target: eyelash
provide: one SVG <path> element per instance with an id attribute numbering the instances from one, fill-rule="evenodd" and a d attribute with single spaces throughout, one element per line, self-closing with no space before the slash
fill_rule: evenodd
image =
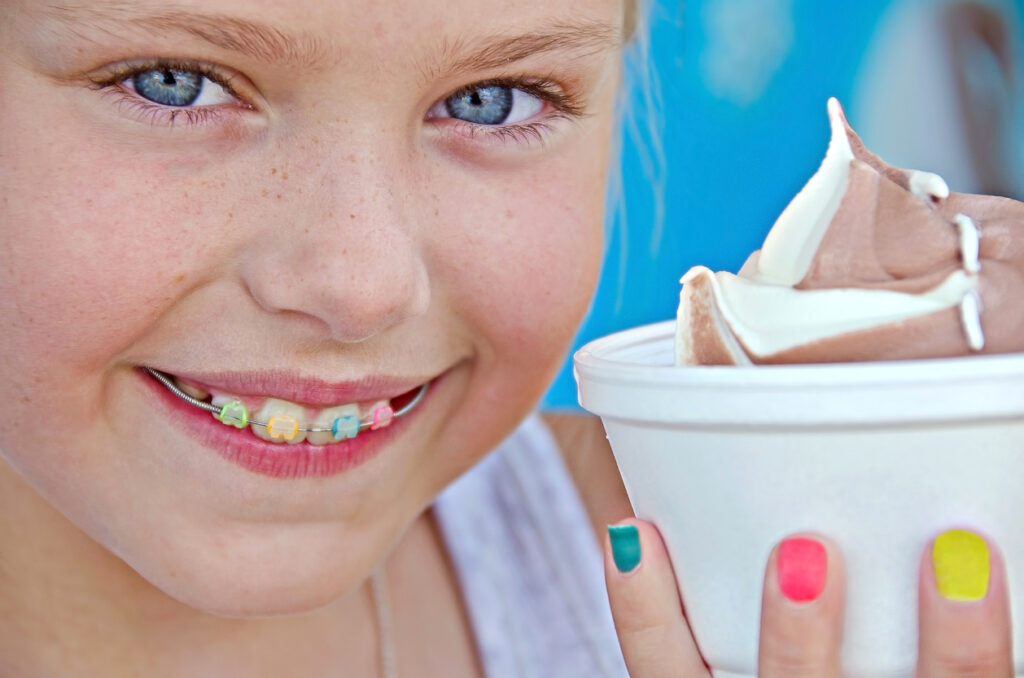
<path id="1" fill-rule="evenodd" d="M 117 97 L 117 104 L 127 106 L 135 112 L 148 119 L 151 124 L 174 127 L 180 115 L 185 117 L 187 126 L 198 126 L 222 119 L 226 114 L 222 106 L 179 107 L 165 106 L 147 100 L 139 94 L 125 88 L 121 83 L 134 76 L 151 70 L 170 69 L 194 72 L 221 86 L 231 95 L 242 102 L 241 109 L 252 110 L 252 106 L 244 103 L 244 99 L 231 84 L 233 78 L 208 65 L 198 62 L 162 59 L 120 66 L 101 78 L 93 80 L 94 89 L 111 93 Z"/>
<path id="2" fill-rule="evenodd" d="M 183 116 L 188 127 L 214 123 L 228 115 L 223 106 L 175 107 L 161 105 L 150 101 L 121 85 L 127 79 L 150 70 L 171 69 L 194 72 L 223 87 L 225 91 L 240 101 L 242 110 L 253 110 L 231 84 L 233 78 L 216 68 L 200 62 L 160 59 L 121 66 L 103 77 L 91 81 L 95 89 L 109 92 L 117 96 L 118 104 L 127 106 L 154 125 L 175 126 Z M 530 123 L 516 123 L 505 125 L 485 125 L 454 118 L 439 118 L 454 127 L 462 136 L 474 139 L 480 134 L 485 134 L 501 142 L 528 143 L 532 141 L 543 143 L 556 120 L 581 118 L 585 115 L 583 105 L 579 98 L 550 80 L 524 77 L 483 79 L 445 95 L 440 102 L 467 90 L 496 86 L 520 90 L 543 101 L 552 108 L 544 118 Z"/>
<path id="3" fill-rule="evenodd" d="M 532 141 L 543 143 L 556 120 L 572 120 L 584 117 L 585 113 L 582 101 L 571 93 L 565 91 L 551 80 L 521 77 L 514 78 L 495 78 L 478 81 L 454 91 L 443 97 L 441 102 L 461 92 L 489 87 L 506 87 L 520 90 L 549 104 L 552 108 L 544 118 L 531 123 L 515 123 L 504 125 L 486 125 L 473 123 L 452 117 L 443 119 L 459 129 L 462 134 L 472 139 L 481 133 L 489 135 L 501 142 L 511 141 L 525 143 Z"/>

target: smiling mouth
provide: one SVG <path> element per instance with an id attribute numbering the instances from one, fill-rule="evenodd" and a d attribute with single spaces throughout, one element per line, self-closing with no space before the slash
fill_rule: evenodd
<path id="1" fill-rule="evenodd" d="M 354 438 L 362 431 L 384 428 L 416 407 L 425 395 L 429 382 L 392 398 L 363 403 L 349 403 L 311 411 L 302 405 L 273 398 L 266 398 L 262 406 L 251 415 L 241 399 L 226 393 L 211 393 L 183 383 L 172 375 L 146 367 L 144 369 L 174 395 L 190 405 L 206 411 L 223 424 L 241 429 L 248 428 L 256 436 L 269 442 L 296 444 L 305 441 L 315 445 L 325 445 Z"/>

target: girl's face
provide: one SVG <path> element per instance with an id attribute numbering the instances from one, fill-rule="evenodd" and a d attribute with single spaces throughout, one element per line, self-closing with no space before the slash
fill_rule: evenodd
<path id="1" fill-rule="evenodd" d="M 273 614 L 314 608 L 353 588 L 440 490 L 495 445 L 533 405 L 559 364 L 590 297 L 600 264 L 604 189 L 619 68 L 623 4 L 620 0 L 482 0 L 338 2 L 212 0 L 59 2 L 8 0 L 0 26 L 0 339 L 1 475 L 29 485 L 72 522 L 166 593 L 191 605 L 226 615 Z M 427 398 L 394 425 L 325 446 L 268 442 L 182 403 L 141 369 L 150 366 L 213 394 L 242 400 L 253 416 L 264 406 L 308 420 L 360 408 L 362 414 L 427 382 Z"/>

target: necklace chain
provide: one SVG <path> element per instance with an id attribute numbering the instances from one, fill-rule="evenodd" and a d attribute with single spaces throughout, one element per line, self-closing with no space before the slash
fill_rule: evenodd
<path id="1" fill-rule="evenodd" d="M 382 678 L 398 678 L 393 623 L 386 579 L 386 575 L 383 565 L 371 574 L 371 590 L 375 608 L 379 643 L 379 659 Z"/>

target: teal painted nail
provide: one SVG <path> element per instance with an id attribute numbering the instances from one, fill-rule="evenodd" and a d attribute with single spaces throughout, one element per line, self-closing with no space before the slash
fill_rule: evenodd
<path id="1" fill-rule="evenodd" d="M 618 570 L 623 573 L 631 572 L 639 565 L 641 558 L 641 550 L 638 531 L 635 525 L 625 525 L 619 526 L 609 525 L 608 528 L 614 561 Z"/>

